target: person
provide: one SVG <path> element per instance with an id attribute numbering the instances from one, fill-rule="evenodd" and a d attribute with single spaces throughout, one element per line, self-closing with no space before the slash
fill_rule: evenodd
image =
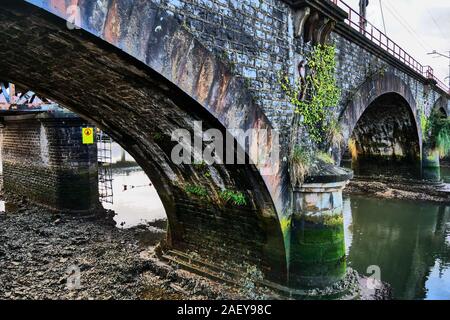
<path id="1" fill-rule="evenodd" d="M 361 31 L 364 31 L 367 25 L 366 14 L 366 9 L 369 4 L 369 0 L 360 0 L 359 3 L 359 13 L 361 18 L 360 19 L 360 23 Z"/>

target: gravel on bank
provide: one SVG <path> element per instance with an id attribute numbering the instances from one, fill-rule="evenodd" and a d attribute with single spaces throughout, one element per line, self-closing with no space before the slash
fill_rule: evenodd
<path id="1" fill-rule="evenodd" d="M 155 247 L 165 236 L 165 231 L 159 228 L 161 223 L 156 223 L 152 226 L 143 226 L 127 229 L 120 229 L 114 226 L 111 220 L 92 217 L 84 217 L 50 213 L 41 208 L 33 208 L 23 202 L 18 205 L 9 205 L 8 213 L 0 212 L 0 299 L 221 299 L 232 299 L 241 298 L 234 290 L 160 261 L 153 254 Z"/>
<path id="2" fill-rule="evenodd" d="M 92 299 L 96 300 L 113 299 L 189 300 L 212 299 L 263 299 L 276 297 L 287 300 L 265 288 L 253 288 L 252 283 L 245 289 L 218 282 L 180 268 L 176 265 L 159 259 L 156 254 L 159 245 L 165 238 L 165 221 L 159 221 L 128 229 L 117 229 L 110 215 L 82 216 L 52 213 L 46 209 L 34 206 L 23 200 L 15 204 L 8 203 L 6 212 L 0 212 L 0 299 Z M 361 299 L 389 299 L 389 293 L 384 288 L 374 293 L 362 290 L 357 296 Z M 360 284 L 365 280 L 359 277 Z"/>
<path id="3" fill-rule="evenodd" d="M 344 194 L 351 195 L 368 195 L 380 198 L 391 199 L 400 199 L 407 200 L 426 201 L 438 203 L 450 203 L 450 190 L 448 185 L 444 184 L 423 182 L 417 181 L 400 180 L 393 178 L 378 178 L 378 179 L 362 177 L 357 177 L 349 182 L 349 183 L 344 190 Z"/>

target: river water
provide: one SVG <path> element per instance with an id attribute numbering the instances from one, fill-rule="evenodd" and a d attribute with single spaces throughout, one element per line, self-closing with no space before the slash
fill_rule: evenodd
<path id="1" fill-rule="evenodd" d="M 361 274 L 370 275 L 368 268 L 375 266 L 379 267 L 381 280 L 392 285 L 394 299 L 450 299 L 450 206 L 429 203 L 401 200 L 377 199 L 365 196 L 353 196 L 344 198 L 344 223 L 347 258 L 347 264 Z M 119 227 L 126 228 L 150 221 L 165 218 L 165 213 L 156 191 L 143 171 L 137 166 L 130 163 L 131 167 L 113 168 L 113 177 L 114 203 L 103 205 L 116 211 L 115 219 Z M 133 159 L 126 154 L 126 158 L 116 145 L 113 149 L 113 160 L 117 163 L 124 160 L 131 163 Z M 441 178 L 450 184 L 450 168 L 442 167 Z"/>
<path id="2" fill-rule="evenodd" d="M 348 257 L 348 265 L 355 269 L 360 273 L 370 275 L 366 270 L 371 266 L 379 266 L 381 279 L 392 286 L 394 299 L 450 299 L 450 206 L 401 200 L 376 199 L 368 197 L 353 196 L 345 199 L 344 204 L 344 216 L 346 248 Z"/>
<path id="3" fill-rule="evenodd" d="M 166 219 L 166 215 L 161 201 L 154 187 L 145 173 L 137 164 L 133 158 L 116 143 L 112 143 L 112 149 L 112 175 L 113 203 L 103 203 L 104 208 L 114 210 L 116 214 L 114 218 L 118 227 L 125 228 L 133 227 L 137 225 L 156 220 Z"/>
<path id="4" fill-rule="evenodd" d="M 150 185 L 150 181 L 147 176 L 139 166 L 119 168 L 113 168 L 113 204 L 105 203 L 102 205 L 107 209 L 113 209 L 116 213 L 114 219 L 119 227 L 127 228 L 148 222 L 161 219 L 165 219 L 166 215 L 161 201 L 154 187 Z"/>

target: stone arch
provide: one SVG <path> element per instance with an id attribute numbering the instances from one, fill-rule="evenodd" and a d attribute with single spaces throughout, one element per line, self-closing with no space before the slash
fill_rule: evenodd
<path id="1" fill-rule="evenodd" d="M 347 105 L 339 117 L 339 121 L 343 129 L 343 134 L 346 145 L 360 122 L 369 111 L 376 115 L 378 113 L 371 108 L 378 103 L 392 103 L 397 105 L 398 114 L 393 113 L 391 117 L 404 116 L 406 122 L 411 122 L 410 135 L 410 139 L 417 141 L 417 156 L 419 160 L 422 150 L 422 134 L 418 114 L 416 102 L 410 88 L 402 79 L 391 73 L 387 73 L 383 75 L 379 75 L 374 78 L 367 81 L 360 86 Z M 345 147 L 343 153 L 348 149 Z M 398 126 L 397 127 L 401 126 L 401 122 Z"/>
<path id="2" fill-rule="evenodd" d="M 0 16 L 4 24 L 0 37 L 0 73 L 5 80 L 30 88 L 87 118 L 106 131 L 134 157 L 153 182 L 164 205 L 169 221 L 170 244 L 175 249 L 196 251 L 214 259 L 220 258 L 257 264 L 269 278 L 283 282 L 286 278 L 286 257 L 281 227 L 279 220 L 287 205 L 281 191 L 281 169 L 278 160 L 271 164 L 272 174 L 265 175 L 254 165 L 216 165 L 206 168 L 200 165 L 176 165 L 170 161 L 170 153 L 174 144 L 170 139 L 171 131 L 181 128 L 193 132 L 192 122 L 202 120 L 205 128 L 215 128 L 224 133 L 236 129 L 268 133 L 267 144 L 258 146 L 265 154 L 272 151 L 275 133 L 268 119 L 255 103 L 240 79 L 232 75 L 230 69 L 188 33 L 175 18 L 149 1 L 71 1 L 80 7 L 80 29 L 71 30 L 66 24 L 68 4 L 63 0 L 41 1 L 7 1 L 0 3 Z M 247 206 L 238 207 L 222 202 L 219 191 L 225 188 L 244 192 L 248 200 Z M 187 186 L 202 186 L 202 195 L 189 192 Z"/>
<path id="3" fill-rule="evenodd" d="M 446 117 L 449 117 L 450 113 L 449 114 L 449 109 L 448 105 L 449 105 L 448 99 L 444 96 L 440 96 L 439 99 L 437 99 L 433 106 L 432 110 L 438 110 L 443 113 Z"/>

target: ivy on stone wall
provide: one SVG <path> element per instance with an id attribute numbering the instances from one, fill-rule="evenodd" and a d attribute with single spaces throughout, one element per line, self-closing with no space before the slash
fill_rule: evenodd
<path id="1" fill-rule="evenodd" d="M 335 47 L 328 45 L 316 45 L 307 57 L 307 63 L 309 70 L 304 80 L 305 81 L 297 80 L 293 86 L 287 76 L 281 78 L 280 85 L 294 107 L 295 113 L 299 115 L 299 123 L 294 123 L 294 126 L 304 126 L 313 142 L 321 144 L 328 135 L 329 127 L 335 126 L 333 117 L 333 113 L 331 109 L 337 106 L 341 93 L 336 84 L 335 71 L 336 73 Z"/>
<path id="2" fill-rule="evenodd" d="M 424 142 L 430 149 L 434 150 L 438 150 L 441 157 L 448 156 L 450 153 L 450 118 L 445 117 L 439 110 L 435 109 L 431 113 L 429 117 L 424 121 L 425 125 L 424 126 Z M 421 125 L 422 123 L 422 116 L 421 118 Z"/>
<path id="3" fill-rule="evenodd" d="M 331 156 L 327 155 L 331 148 L 339 147 L 343 140 L 342 131 L 335 118 L 334 110 L 338 104 L 341 92 L 336 83 L 336 70 L 335 47 L 328 45 L 317 45 L 307 56 L 307 69 L 293 85 L 287 76 L 280 76 L 280 85 L 294 108 L 294 115 L 291 136 L 290 166 L 291 184 L 296 185 L 301 184 L 309 169 L 311 163 L 317 160 L 328 163 L 334 162 Z"/>

